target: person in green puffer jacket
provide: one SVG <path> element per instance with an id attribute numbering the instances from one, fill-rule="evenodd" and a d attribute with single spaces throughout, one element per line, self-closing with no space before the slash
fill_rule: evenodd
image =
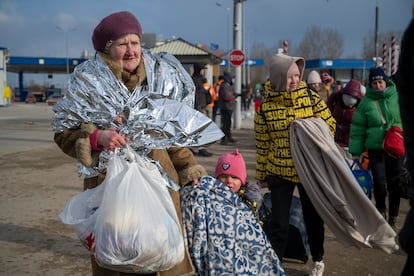
<path id="1" fill-rule="evenodd" d="M 394 126 L 402 127 L 399 105 L 398 94 L 395 83 L 386 75 L 382 67 L 379 67 L 370 69 L 369 82 L 365 96 L 360 103 L 353 117 L 350 134 L 349 151 L 352 155 L 354 159 L 359 159 L 361 154 L 368 149 L 369 163 L 369 167 L 372 173 L 374 185 L 374 195 L 376 207 L 381 214 L 386 218 L 391 226 L 395 227 L 396 219 L 399 213 L 400 199 L 399 179 L 403 165 L 403 157 L 396 158 L 386 153 L 383 148 L 383 142 L 386 131 L 389 127 Z M 389 209 L 387 214 L 386 199 L 388 194 L 388 207 Z M 383 122 L 382 117 L 384 118 L 385 124 Z"/>

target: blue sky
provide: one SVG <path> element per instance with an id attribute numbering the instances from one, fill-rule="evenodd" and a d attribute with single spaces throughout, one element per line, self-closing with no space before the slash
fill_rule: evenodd
<path id="1" fill-rule="evenodd" d="M 145 33 L 156 33 L 158 38 L 163 39 L 181 37 L 191 43 L 209 45 L 216 42 L 221 48 L 228 49 L 229 33 L 233 10 L 233 0 L 87 0 L 0 0 L 0 46 L 8 48 L 11 56 L 33 56 L 64 57 L 66 53 L 66 33 L 68 37 L 68 53 L 70 57 L 79 57 L 84 50 L 93 53 L 91 34 L 94 28 L 103 17 L 115 11 L 128 10 L 137 16 Z M 297 47 L 308 27 L 314 25 L 324 28 L 331 28 L 339 32 L 344 37 L 344 51 L 346 56 L 361 57 L 363 38 L 375 30 L 375 7 L 379 6 L 379 32 L 400 32 L 404 30 L 412 16 L 413 0 L 248 0 L 244 2 L 245 22 L 245 41 L 248 46 L 255 42 L 261 42 L 270 48 L 282 40 L 288 40 L 293 47 Z"/>

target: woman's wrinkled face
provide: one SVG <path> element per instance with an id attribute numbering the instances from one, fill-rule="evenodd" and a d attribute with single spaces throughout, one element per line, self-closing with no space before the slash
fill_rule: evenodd
<path id="1" fill-rule="evenodd" d="M 295 73 L 289 76 L 288 75 L 287 84 L 287 91 L 292 91 L 298 88 L 298 87 L 300 80 L 300 75 Z"/>
<path id="2" fill-rule="evenodd" d="M 242 184 L 242 182 L 239 178 L 229 175 L 224 175 L 226 174 L 218 176 L 218 180 L 219 180 L 232 190 L 234 192 L 240 191 L 239 190 Z"/>
<path id="3" fill-rule="evenodd" d="M 135 72 L 140 62 L 141 56 L 141 43 L 138 35 L 134 34 L 128 34 L 119 38 L 113 42 L 109 49 L 109 53 L 108 54 L 112 60 L 121 64 L 122 68 L 126 71 L 131 73 Z"/>
<path id="4" fill-rule="evenodd" d="M 379 91 L 384 91 L 386 88 L 386 81 L 379 79 L 381 80 L 375 80 L 371 82 L 371 86 L 374 90 Z"/>

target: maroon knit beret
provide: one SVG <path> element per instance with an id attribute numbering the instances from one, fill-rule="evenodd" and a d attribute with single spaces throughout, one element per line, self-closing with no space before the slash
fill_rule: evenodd
<path id="1" fill-rule="evenodd" d="M 131 13 L 127 11 L 122 11 L 115 13 L 111 14 L 101 20 L 94 30 L 92 40 L 94 48 L 98 51 L 105 52 L 105 48 L 107 43 L 112 40 L 113 41 L 126 34 L 137 34 L 141 40 L 142 34 L 142 28 L 139 22 L 135 16 Z"/>

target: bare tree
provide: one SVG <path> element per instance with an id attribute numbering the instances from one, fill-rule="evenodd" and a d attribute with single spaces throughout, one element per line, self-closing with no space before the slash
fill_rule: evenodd
<path id="1" fill-rule="evenodd" d="M 324 44 L 326 56 L 324 57 L 330 59 L 339 58 L 342 56 L 343 52 L 343 40 L 342 35 L 341 35 L 336 31 L 332 29 L 328 28 L 323 32 L 327 33 L 325 35 Z"/>
<path id="2" fill-rule="evenodd" d="M 373 31 L 372 30 L 364 37 L 363 42 L 363 52 L 362 54 L 364 59 L 372 59 L 374 56 L 375 58 L 375 38 L 374 40 L 375 35 Z"/>
<path id="3" fill-rule="evenodd" d="M 343 40 L 342 36 L 336 30 L 329 28 L 321 29 L 320 27 L 313 25 L 307 29 L 304 37 L 300 43 L 297 51 L 299 55 L 307 59 L 321 59 L 319 58 L 331 59 L 340 58 L 343 52 Z"/>
<path id="4" fill-rule="evenodd" d="M 251 84 L 253 85 L 257 83 L 263 83 L 266 79 L 268 75 L 268 62 L 272 55 L 276 53 L 278 48 L 274 47 L 268 48 L 263 44 L 265 43 L 259 43 L 255 42 L 252 46 L 250 53 L 250 57 L 253 59 L 263 59 L 265 64 L 264 66 L 260 66 L 252 67 L 250 72 L 251 74 Z"/>
<path id="5" fill-rule="evenodd" d="M 307 29 L 306 34 L 303 38 L 299 45 L 298 49 L 299 55 L 307 59 L 319 58 L 322 50 L 322 34 L 320 28 L 316 26 L 312 26 Z"/>
<path id="6" fill-rule="evenodd" d="M 300 56 L 306 59 L 327 58 L 331 59 L 340 57 L 343 51 L 343 40 L 341 35 L 337 32 L 329 28 L 323 30 L 316 26 L 311 26 L 307 31 L 305 36 L 297 49 L 293 47 L 293 45 L 289 44 L 288 54 L 292 56 Z M 279 40 L 277 45 L 269 48 L 262 43 L 258 42 L 253 43 L 250 53 L 250 58 L 255 59 L 264 59 L 264 66 L 251 67 L 250 71 L 250 76 L 251 84 L 260 83 L 264 82 L 268 76 L 268 68 L 269 60 L 273 54 L 277 53 L 279 48 L 283 47 L 283 40 Z"/>

